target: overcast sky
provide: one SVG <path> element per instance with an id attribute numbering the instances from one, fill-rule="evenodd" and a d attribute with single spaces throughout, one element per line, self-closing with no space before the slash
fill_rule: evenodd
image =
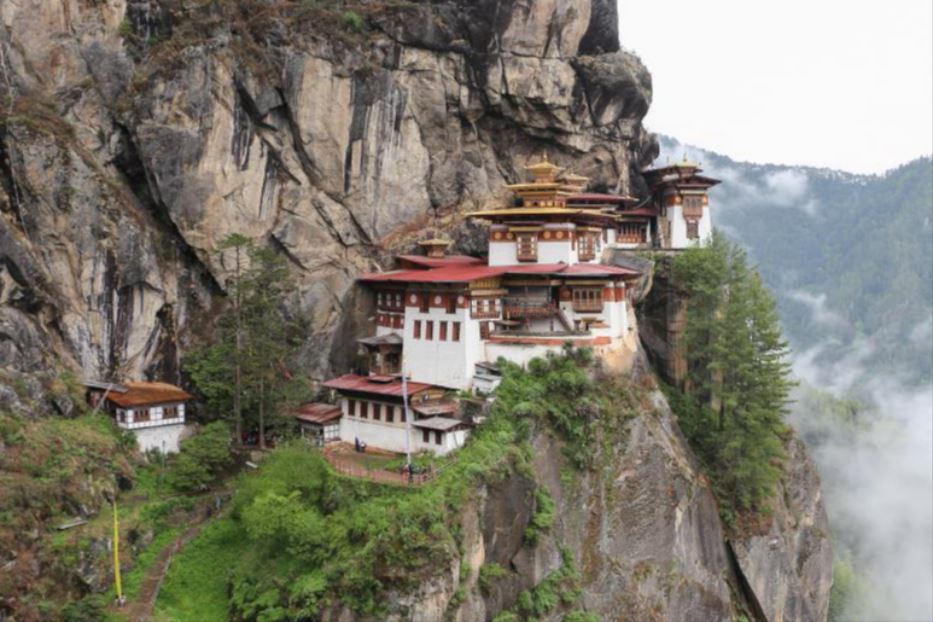
<path id="1" fill-rule="evenodd" d="M 741 160 L 821 166 L 865 173 L 878 173 L 933 151 L 933 0 L 619 0 L 622 45 L 640 56 L 653 75 L 654 98 L 646 123 L 649 129 Z"/>

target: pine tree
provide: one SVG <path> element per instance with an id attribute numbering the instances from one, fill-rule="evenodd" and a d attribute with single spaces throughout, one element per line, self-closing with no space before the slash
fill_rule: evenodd
<path id="1" fill-rule="evenodd" d="M 753 509 L 770 496 L 779 477 L 784 456 L 782 436 L 785 430 L 783 420 L 790 387 L 787 343 L 783 340 L 774 300 L 754 269 L 749 266 L 746 252 L 717 233 L 709 246 L 686 251 L 674 261 L 673 276 L 688 299 L 688 322 L 684 337 L 688 367 L 687 397 L 673 401 L 685 433 L 710 471 L 721 501 L 737 509 Z"/>
<path id="2" fill-rule="evenodd" d="M 260 247 L 244 236 L 230 236 L 222 247 L 236 251 L 234 276 L 228 284 L 231 301 L 229 309 L 219 318 L 214 344 L 192 353 L 187 359 L 185 366 L 213 414 L 223 416 L 232 406 L 238 441 L 242 436 L 242 412 L 252 413 L 257 421 L 260 447 L 265 447 L 269 420 L 285 408 L 308 396 L 308 387 L 304 379 L 290 372 L 289 365 L 298 347 L 302 330 L 301 324 L 289 318 L 285 310 L 285 299 L 292 289 L 290 274 L 282 257 L 271 249 Z"/>

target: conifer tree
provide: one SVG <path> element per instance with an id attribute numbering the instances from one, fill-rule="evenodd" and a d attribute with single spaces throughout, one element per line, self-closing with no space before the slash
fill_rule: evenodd
<path id="1" fill-rule="evenodd" d="M 787 343 L 783 340 L 774 300 L 756 272 L 749 266 L 746 252 L 717 232 L 708 246 L 685 251 L 673 263 L 673 277 L 688 299 L 688 320 L 684 338 L 688 366 L 687 399 L 675 401 L 684 431 L 710 471 L 721 500 L 738 509 L 754 509 L 770 495 L 779 476 L 784 455 L 782 437 L 784 430 L 783 418 L 790 388 Z"/>
<path id="2" fill-rule="evenodd" d="M 233 249 L 237 252 L 235 277 L 228 286 L 231 296 L 231 306 L 218 320 L 214 343 L 191 354 L 184 365 L 213 414 L 223 416 L 232 408 L 240 439 L 241 410 L 253 414 L 258 425 L 260 446 L 265 447 L 269 420 L 285 407 L 306 397 L 308 387 L 303 379 L 289 371 L 289 364 L 300 342 L 301 326 L 286 315 L 285 300 L 292 288 L 290 274 L 282 257 L 271 249 L 260 247 L 244 236 L 231 236 L 224 249 Z"/>

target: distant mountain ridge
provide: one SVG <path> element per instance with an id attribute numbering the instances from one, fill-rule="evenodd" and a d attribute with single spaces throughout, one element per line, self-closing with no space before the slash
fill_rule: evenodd
<path id="1" fill-rule="evenodd" d="M 796 353 L 799 365 L 824 385 L 843 386 L 878 373 L 891 373 L 911 383 L 927 383 L 933 376 L 933 159 L 924 156 L 881 175 L 865 175 L 815 167 L 744 163 L 701 148 L 685 145 L 670 137 L 660 135 L 661 161 L 686 158 L 700 162 L 707 173 L 724 181 L 711 192 L 715 224 L 745 246 L 778 299 L 782 320 Z M 843 361 L 846 373 L 826 378 L 825 361 Z"/>

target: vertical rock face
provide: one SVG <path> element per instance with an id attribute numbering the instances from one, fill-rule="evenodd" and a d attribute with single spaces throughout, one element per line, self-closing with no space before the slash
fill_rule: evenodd
<path id="1" fill-rule="evenodd" d="M 833 560 L 828 521 L 821 496 L 819 475 L 801 440 L 795 436 L 788 444 L 788 461 L 777 493 L 773 517 L 766 533 L 730 541 L 739 569 L 754 595 L 758 606 L 769 622 L 783 622 L 793 620 L 826 620 L 828 612 Z"/>
<path id="2" fill-rule="evenodd" d="M 177 376 L 178 358 L 221 303 L 228 268 L 216 252 L 220 239 L 237 231 L 280 249 L 289 258 L 299 284 L 291 302 L 294 311 L 312 319 L 304 366 L 314 377 L 328 374 L 341 357 L 331 347 L 357 273 L 380 267 L 395 231 L 428 222 L 437 209 L 446 212 L 501 198 L 502 185 L 518 179 L 526 160 L 543 152 L 593 179 L 595 186 L 627 191 L 634 185 L 629 173 L 652 159 L 657 146 L 640 124 L 651 99 L 650 76 L 637 58 L 620 50 L 613 0 L 468 1 L 362 4 L 359 15 L 274 1 L 228 0 L 195 8 L 174 0 L 113 0 L 104 3 L 69 0 L 25 0 L 0 6 L 0 84 L 2 88 L 0 194 L 0 298 L 4 325 L 1 364 L 27 369 L 55 356 L 70 359 L 86 375 Z"/>
<path id="3" fill-rule="evenodd" d="M 443 618 L 466 622 L 489 621 L 520 603 L 522 592 L 533 590 L 561 569 L 568 550 L 579 572 L 579 598 L 539 617 L 543 620 L 561 620 L 569 609 L 586 610 L 603 620 L 710 621 L 754 620 L 758 622 L 825 621 L 833 568 L 827 521 L 820 497 L 819 478 L 799 439 L 790 440 L 788 466 L 781 481 L 769 527 L 759 534 L 736 539 L 722 524 L 717 503 L 660 391 L 640 388 L 647 380 L 638 374 L 630 386 L 641 405 L 618 404 L 631 413 L 621 426 L 604 429 L 606 436 L 594 442 L 595 469 L 579 471 L 566 460 L 562 442 L 546 429 L 531 434 L 532 465 L 528 472 L 514 472 L 481 486 L 460 516 L 462 540 L 458 556 L 411 595 L 392 595 L 389 619 L 426 622 Z M 536 511 L 536 490 L 546 489 L 556 508 L 553 526 L 531 546 L 524 534 Z M 498 566 L 494 580 L 481 581 L 484 566 Z M 346 610 L 342 619 L 357 619 Z"/>

